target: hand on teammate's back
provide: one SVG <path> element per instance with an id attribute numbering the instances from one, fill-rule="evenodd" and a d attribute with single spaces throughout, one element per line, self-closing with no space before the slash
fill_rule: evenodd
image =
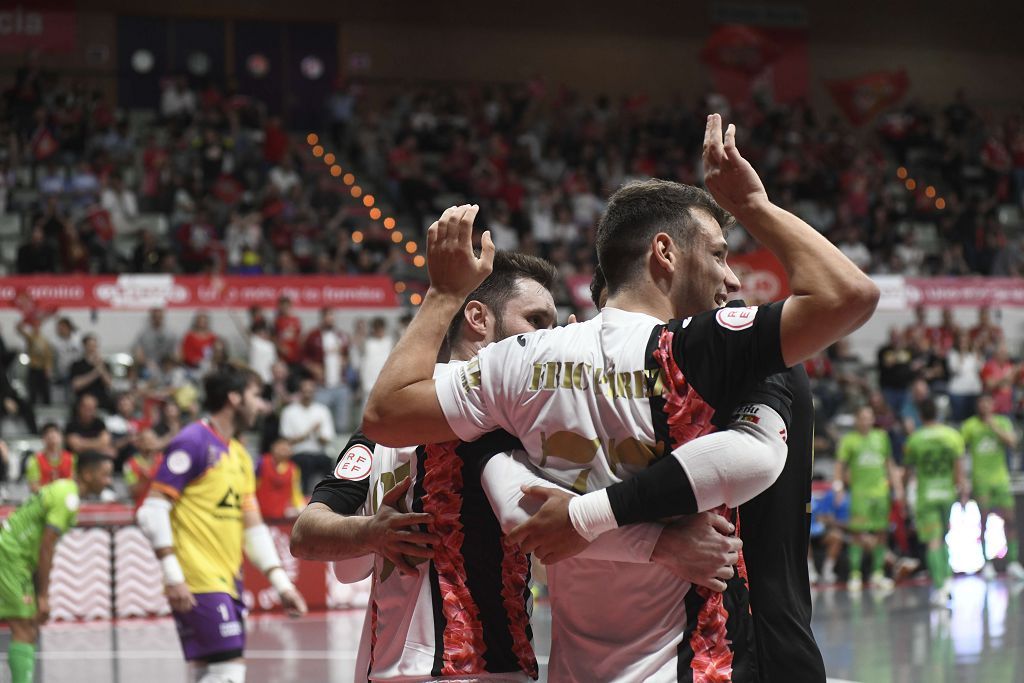
<path id="1" fill-rule="evenodd" d="M 392 562 L 401 573 L 413 576 L 418 572 L 410 558 L 432 558 L 434 554 L 433 546 L 440 540 L 435 534 L 419 531 L 412 527 L 433 522 L 431 515 L 424 513 L 409 513 L 400 511 L 399 506 L 411 484 L 411 479 L 406 477 L 386 493 L 379 508 L 373 517 L 369 518 L 368 529 L 370 544 L 374 548 L 374 552 Z"/>
<path id="2" fill-rule="evenodd" d="M 731 535 L 735 529 L 731 523 L 720 515 L 710 512 L 704 512 L 693 515 L 688 515 L 668 525 L 662 532 L 655 546 L 651 559 L 686 581 L 722 593 L 726 588 L 726 581 L 734 576 L 734 566 L 738 561 L 738 553 L 742 546 L 742 540 Z"/>
<path id="3" fill-rule="evenodd" d="M 544 501 L 540 508 L 530 519 L 514 528 L 508 535 L 509 541 L 519 545 L 523 552 L 532 553 L 542 562 L 549 565 L 571 557 L 583 551 L 590 543 L 579 535 L 574 528 L 569 515 L 569 502 L 574 496 L 569 493 L 553 488 L 541 486 L 522 487 L 524 494 L 536 497 Z"/>
<path id="4" fill-rule="evenodd" d="M 705 185 L 716 201 L 726 210 L 738 218 L 751 210 L 765 206 L 769 201 L 765 188 L 756 171 L 747 160 L 743 158 L 736 146 L 736 128 L 734 124 L 729 124 L 723 139 L 722 128 L 722 120 L 720 114 L 711 114 L 707 121 L 703 149 L 703 161 L 705 177 Z"/>
<path id="5" fill-rule="evenodd" d="M 435 292 L 463 299 L 479 286 L 492 270 L 495 249 L 489 231 L 485 231 L 481 239 L 481 254 L 477 258 L 472 245 L 473 223 L 479 210 L 479 205 L 464 205 L 447 209 L 427 231 L 427 266 L 431 287 Z"/>

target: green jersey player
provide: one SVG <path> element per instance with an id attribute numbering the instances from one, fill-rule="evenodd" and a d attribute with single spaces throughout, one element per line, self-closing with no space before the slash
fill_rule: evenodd
<path id="1" fill-rule="evenodd" d="M 931 603 L 936 606 L 947 606 L 951 594 L 950 581 L 952 576 L 945 537 L 948 531 L 950 512 L 959 490 L 963 497 L 967 489 L 963 471 L 964 442 L 958 431 L 938 422 L 935 401 L 930 397 L 918 404 L 923 425 L 910 435 L 906 442 L 904 462 L 909 471 L 913 471 L 917 484 L 915 515 L 918 538 L 927 545 L 927 563 L 934 589 Z"/>
<path id="2" fill-rule="evenodd" d="M 39 625 L 46 622 L 49 616 L 48 588 L 50 573 L 58 537 L 76 523 L 80 496 L 97 495 L 110 484 L 113 464 L 111 459 L 101 454 L 86 451 L 78 457 L 74 479 L 59 479 L 43 487 L 13 512 L 0 528 L 0 619 L 8 622 L 12 632 L 8 655 L 12 683 L 30 683 L 33 679 L 36 643 Z"/>
<path id="3" fill-rule="evenodd" d="M 1015 525 L 1014 501 L 1010 489 L 1010 478 L 1006 458 L 1006 449 L 1015 447 L 1018 440 L 1010 418 L 995 413 L 993 396 L 981 395 L 977 402 L 977 415 L 966 420 L 960 429 L 971 463 L 971 493 L 978 505 L 981 514 L 982 526 L 981 540 L 983 553 L 986 560 L 983 574 L 986 579 L 995 578 L 995 572 L 985 547 L 985 535 L 989 513 L 993 512 L 1004 520 L 1007 543 L 1007 573 L 1015 579 L 1024 580 L 1024 570 L 1019 561 L 1019 547 Z"/>
<path id="4" fill-rule="evenodd" d="M 859 591 L 862 587 L 861 569 L 864 550 L 870 550 L 872 557 L 872 569 L 871 582 L 874 587 L 885 590 L 891 589 L 894 582 L 883 574 L 886 553 L 890 508 L 890 482 L 896 499 L 902 499 L 902 486 L 893 460 L 890 438 L 884 430 L 874 428 L 875 415 L 871 406 L 863 406 L 857 411 L 854 430 L 840 440 L 835 468 L 834 489 L 838 492 L 847 487 L 850 497 L 850 513 L 849 528 L 853 535 L 848 548 L 851 571 L 847 587 L 851 591 Z M 825 566 L 825 574 L 829 573 L 829 567 Z"/>

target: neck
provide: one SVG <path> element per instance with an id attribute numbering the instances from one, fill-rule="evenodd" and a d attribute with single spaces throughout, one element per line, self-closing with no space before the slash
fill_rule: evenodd
<path id="1" fill-rule="evenodd" d="M 229 411 L 223 411 L 209 415 L 209 421 L 216 431 L 227 440 L 234 438 L 235 432 L 234 420 Z"/>
<path id="2" fill-rule="evenodd" d="M 485 345 L 483 339 L 466 339 L 460 338 L 452 349 L 451 356 L 451 360 L 467 361 L 474 357 Z"/>
<path id="3" fill-rule="evenodd" d="M 670 299 L 663 290 L 652 283 L 648 283 L 643 285 L 621 290 L 607 299 L 606 306 L 622 310 L 650 315 L 662 321 L 667 321 L 677 316 Z"/>

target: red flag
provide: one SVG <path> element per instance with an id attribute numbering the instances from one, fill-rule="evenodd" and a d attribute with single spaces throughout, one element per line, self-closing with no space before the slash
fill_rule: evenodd
<path id="1" fill-rule="evenodd" d="M 701 61 L 712 67 L 740 72 L 749 76 L 760 74 L 766 67 L 777 60 L 783 52 L 783 48 L 764 31 L 749 26 L 739 25 L 724 25 L 716 28 L 709 37 L 700 54 Z"/>
<path id="2" fill-rule="evenodd" d="M 905 70 L 877 72 L 847 79 L 826 81 L 826 86 L 837 104 L 852 124 L 859 126 L 867 123 L 884 110 L 901 100 L 909 88 L 909 79 Z"/>

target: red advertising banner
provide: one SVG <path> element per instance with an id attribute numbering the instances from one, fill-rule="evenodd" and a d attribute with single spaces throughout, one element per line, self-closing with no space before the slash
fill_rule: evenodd
<path id="1" fill-rule="evenodd" d="M 0 52 L 24 53 L 32 49 L 53 53 L 66 53 L 74 50 L 76 42 L 76 15 L 73 3 L 69 0 L 33 0 L 29 2 L 0 1 Z"/>
<path id="2" fill-rule="evenodd" d="M 217 277 L 164 275 L 112 275 L 108 276 L 15 276 L 0 279 L 0 309 L 18 307 L 17 299 L 26 293 L 40 310 L 76 308 L 136 310 L 157 307 L 180 308 L 246 308 L 254 305 L 273 306 L 281 295 L 288 296 L 296 308 L 390 308 L 398 305 L 392 280 L 384 276 L 229 276 Z"/>
<path id="3" fill-rule="evenodd" d="M 875 276 L 874 281 L 881 287 L 883 294 L 879 306 L 879 310 L 899 310 L 908 309 L 919 305 L 941 307 L 970 306 L 1017 307 L 1024 306 L 1024 278 L 962 277 L 918 278 L 905 278 L 901 276 Z"/>

